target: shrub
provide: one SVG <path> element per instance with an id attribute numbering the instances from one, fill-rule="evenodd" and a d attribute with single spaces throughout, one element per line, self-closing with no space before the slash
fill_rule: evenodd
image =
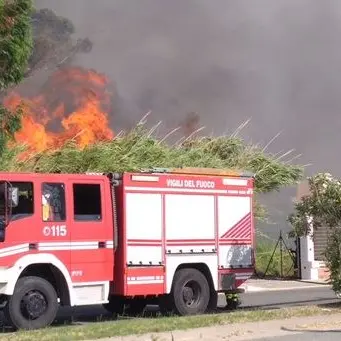
<path id="1" fill-rule="evenodd" d="M 295 203 L 295 212 L 287 218 L 293 227 L 293 235 L 300 236 L 308 235 L 313 236 L 315 229 L 321 227 L 328 229 L 328 240 L 327 247 L 324 253 L 326 260 L 326 264 L 330 272 L 330 278 L 333 289 L 336 293 L 341 292 L 341 233 L 340 229 L 341 225 L 341 181 L 335 178 L 330 173 L 318 173 L 308 179 L 310 194 L 303 197 L 301 201 Z"/>

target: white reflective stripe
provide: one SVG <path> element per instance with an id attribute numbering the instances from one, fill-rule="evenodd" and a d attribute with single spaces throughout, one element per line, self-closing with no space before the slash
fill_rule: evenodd
<path id="1" fill-rule="evenodd" d="M 130 285 L 136 285 L 155 284 L 163 284 L 164 282 L 164 276 L 139 276 L 137 277 L 127 277 L 127 284 Z"/>
<path id="2" fill-rule="evenodd" d="M 236 277 L 237 281 L 239 279 L 246 279 L 250 278 L 253 274 L 254 273 L 236 273 Z"/>
<path id="3" fill-rule="evenodd" d="M 107 241 L 106 244 L 106 248 L 113 248 L 114 246 L 114 242 L 112 241 Z"/>
<path id="4" fill-rule="evenodd" d="M 236 179 L 226 178 L 222 180 L 223 184 L 224 185 L 241 186 L 247 186 L 248 182 L 248 180 L 244 179 Z"/>
<path id="5" fill-rule="evenodd" d="M 159 177 L 155 176 L 143 175 L 132 175 L 131 179 L 133 180 L 131 181 L 138 181 L 153 182 L 157 182 L 159 181 Z"/>
<path id="6" fill-rule="evenodd" d="M 125 188 L 126 190 L 135 191 L 140 191 L 161 192 L 180 192 L 197 193 L 201 193 L 216 194 L 220 193 L 221 194 L 226 194 L 229 192 L 226 190 L 216 190 L 196 189 L 181 188 L 177 188 L 155 187 L 138 187 L 126 186 Z"/>
<path id="7" fill-rule="evenodd" d="M 139 276 L 137 277 L 131 276 L 126 278 L 128 279 L 126 280 L 131 281 L 143 281 L 150 280 L 148 281 L 153 280 L 163 280 L 164 278 L 164 276 Z"/>
<path id="8" fill-rule="evenodd" d="M 99 241 L 84 241 L 80 242 L 78 241 L 76 242 L 45 242 L 37 243 L 39 251 L 66 251 L 87 250 L 92 250 L 99 249 Z M 29 242 L 24 244 L 20 244 L 13 246 L 0 249 L 0 258 L 6 257 L 23 253 L 30 251 L 29 248 Z M 113 241 L 105 241 L 105 248 L 113 248 Z"/>
<path id="9" fill-rule="evenodd" d="M 127 284 L 130 285 L 138 285 L 155 284 L 162 284 L 165 282 L 162 280 L 154 280 L 152 281 L 127 281 Z"/>
<path id="10" fill-rule="evenodd" d="M 14 246 L 1 249 L 0 250 L 0 257 L 5 257 L 14 255 L 26 252 L 30 251 L 29 250 L 29 243 L 24 243 L 26 244 L 21 244 Z"/>
<path id="11" fill-rule="evenodd" d="M 41 250 L 47 251 L 49 250 L 53 251 L 70 250 L 91 250 L 98 249 L 98 243 L 88 243 L 78 244 L 66 243 L 52 244 L 52 242 L 50 246 L 48 243 L 44 245 L 39 244 L 38 249 Z"/>

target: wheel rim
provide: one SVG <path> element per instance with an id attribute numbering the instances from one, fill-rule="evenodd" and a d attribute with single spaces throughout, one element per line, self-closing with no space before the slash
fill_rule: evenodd
<path id="1" fill-rule="evenodd" d="M 197 282 L 193 281 L 188 281 L 183 287 L 182 293 L 182 297 L 184 302 L 186 306 L 191 307 L 198 305 L 199 302 L 201 297 L 201 290 L 200 286 Z"/>
<path id="2" fill-rule="evenodd" d="M 22 299 L 20 305 L 22 314 L 25 318 L 30 320 L 34 320 L 38 318 L 44 314 L 46 312 L 48 305 L 46 298 L 41 292 L 35 290 L 27 293 L 25 295 Z"/>

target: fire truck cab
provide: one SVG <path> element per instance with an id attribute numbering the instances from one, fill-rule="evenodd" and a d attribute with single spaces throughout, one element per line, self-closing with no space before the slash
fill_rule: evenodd
<path id="1" fill-rule="evenodd" d="M 60 306 L 103 305 L 108 311 L 120 315 L 127 305 L 132 311 L 140 312 L 148 302 L 156 302 L 165 313 L 171 311 L 180 315 L 199 314 L 216 308 L 218 292 L 236 292 L 239 286 L 252 275 L 254 266 L 254 231 L 252 209 L 253 179 L 250 175 L 188 170 L 155 170 L 145 172 L 116 174 L 62 174 L 0 173 L 0 298 L 6 319 L 17 329 L 35 329 L 45 327 L 53 322 Z"/>

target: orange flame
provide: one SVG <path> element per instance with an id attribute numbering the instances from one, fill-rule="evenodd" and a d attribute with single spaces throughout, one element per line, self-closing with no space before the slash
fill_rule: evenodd
<path id="1" fill-rule="evenodd" d="M 31 152 L 38 152 L 56 149 L 64 144 L 68 140 L 73 139 L 81 149 L 82 148 L 97 141 L 104 141 L 112 139 L 114 135 L 109 126 L 108 113 L 110 109 L 111 93 L 107 91 L 108 83 L 106 77 L 93 71 L 73 67 L 62 69 L 53 74 L 39 96 L 31 98 L 23 98 L 17 93 L 11 93 L 4 99 L 4 106 L 11 110 L 15 110 L 19 105 L 23 103 L 22 129 L 15 134 L 15 144 L 25 144 Z"/>

